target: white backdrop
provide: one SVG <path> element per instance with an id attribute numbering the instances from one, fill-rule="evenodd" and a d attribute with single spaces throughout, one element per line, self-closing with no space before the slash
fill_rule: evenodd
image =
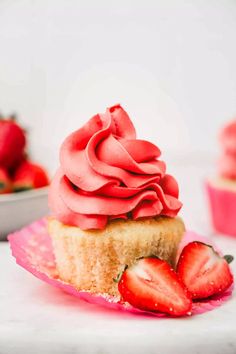
<path id="1" fill-rule="evenodd" d="M 72 130 L 77 128 L 96 112 L 102 111 L 108 106 L 120 102 L 130 114 L 137 128 L 140 137 L 148 139 L 158 144 L 161 149 L 165 151 L 164 158 L 170 158 L 177 163 L 169 170 L 178 172 L 180 167 L 182 175 L 191 171 L 182 156 L 195 156 L 191 172 L 198 161 L 202 168 L 200 175 L 205 174 L 212 160 L 205 157 L 214 155 L 217 145 L 216 138 L 218 129 L 224 121 L 236 116 L 236 0 L 198 0 L 120 1 L 102 0 L 98 1 L 62 0 L 0 0 L 0 109 L 4 114 L 13 111 L 18 112 L 22 121 L 29 128 L 31 147 L 34 157 L 48 166 L 53 170 L 57 163 L 58 147 L 63 138 Z"/>

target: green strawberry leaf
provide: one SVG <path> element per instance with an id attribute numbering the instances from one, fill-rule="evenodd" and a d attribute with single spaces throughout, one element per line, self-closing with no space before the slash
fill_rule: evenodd
<path id="1" fill-rule="evenodd" d="M 5 183 L 1 181 L 0 182 L 0 190 L 4 189 L 5 187 Z"/>
<path id="2" fill-rule="evenodd" d="M 17 192 L 27 191 L 33 189 L 33 187 L 31 186 L 20 186 L 18 187 L 14 187 L 14 192 L 19 193 Z"/>
<path id="3" fill-rule="evenodd" d="M 234 259 L 235 258 L 231 255 L 226 255 L 223 257 L 227 262 L 229 265 Z"/>
<path id="4" fill-rule="evenodd" d="M 113 280 L 115 283 L 119 283 L 123 274 L 128 267 L 128 265 L 125 265 L 123 270 L 118 274 L 116 278 L 113 278 Z"/>

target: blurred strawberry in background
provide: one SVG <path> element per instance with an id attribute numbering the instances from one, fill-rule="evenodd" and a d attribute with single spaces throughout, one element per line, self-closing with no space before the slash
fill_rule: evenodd
<path id="1" fill-rule="evenodd" d="M 12 115 L 7 118 L 0 116 L 0 194 L 15 192 L 47 186 L 49 183 L 49 179 L 47 173 L 44 168 L 29 160 L 28 154 L 26 152 L 27 139 L 25 130 L 16 121 L 16 115 Z"/>
<path id="2" fill-rule="evenodd" d="M 11 116 L 7 119 L 3 119 L 1 116 L 0 123 L 0 167 L 10 168 L 8 169 L 14 168 L 15 165 L 20 162 L 23 156 L 26 143 L 26 139 L 24 131 L 15 121 L 15 116 Z"/>
<path id="3" fill-rule="evenodd" d="M 45 186 L 49 184 L 49 182 L 47 174 L 44 169 L 40 166 L 36 164 L 29 161 L 24 161 L 16 170 L 14 175 L 13 182 L 13 190 L 17 192 L 18 191 L 26 190 L 30 189 L 39 188 Z"/>

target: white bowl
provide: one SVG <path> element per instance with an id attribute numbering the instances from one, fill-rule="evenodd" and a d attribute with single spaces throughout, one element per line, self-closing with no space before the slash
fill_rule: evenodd
<path id="1" fill-rule="evenodd" d="M 0 240 L 5 240 L 7 235 L 12 232 L 23 227 L 31 222 L 40 218 L 48 214 L 48 187 L 42 187 L 44 188 L 33 189 L 35 190 L 24 191 L 16 193 L 0 195 Z"/>

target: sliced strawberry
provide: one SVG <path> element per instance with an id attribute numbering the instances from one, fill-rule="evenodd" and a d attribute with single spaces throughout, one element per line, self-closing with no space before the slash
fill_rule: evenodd
<path id="1" fill-rule="evenodd" d="M 222 257 L 210 246 L 200 242 L 195 241 L 188 244 L 183 250 L 180 256 L 177 267 L 177 272 L 190 293 L 193 299 L 201 299 L 210 297 L 210 296 L 224 292 L 233 282 L 233 277 L 228 264 L 226 260 L 227 258 Z"/>
<path id="2" fill-rule="evenodd" d="M 49 184 L 49 180 L 46 171 L 40 166 L 34 163 L 28 161 L 24 161 L 17 169 L 15 172 L 13 181 L 13 185 L 14 191 L 19 191 L 37 188 L 43 187 Z"/>
<path id="3" fill-rule="evenodd" d="M 6 169 L 2 168 L 0 168 L 0 194 L 10 193 L 12 190 L 12 184 L 10 178 Z"/>
<path id="4" fill-rule="evenodd" d="M 192 302 L 186 289 L 175 272 L 168 263 L 155 257 L 148 258 L 143 258 L 138 260 L 136 264 L 127 269 L 126 268 L 119 280 L 118 287 L 119 291 L 124 301 L 126 301 L 135 307 L 143 310 L 163 312 L 175 316 L 180 316 L 185 315 L 191 312 Z"/>

